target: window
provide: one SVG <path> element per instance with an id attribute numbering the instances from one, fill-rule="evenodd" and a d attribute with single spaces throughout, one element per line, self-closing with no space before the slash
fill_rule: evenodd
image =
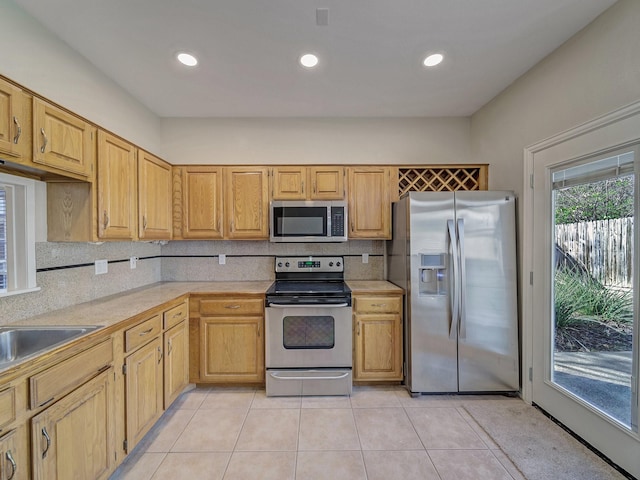
<path id="1" fill-rule="evenodd" d="M 0 174 L 0 295 L 9 295 L 36 290 L 35 239 L 35 181 L 6 174 Z"/>

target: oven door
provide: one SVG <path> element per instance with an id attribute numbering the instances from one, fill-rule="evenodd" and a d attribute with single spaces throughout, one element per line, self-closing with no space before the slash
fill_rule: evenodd
<path id="1" fill-rule="evenodd" d="M 352 367 L 352 310 L 351 306 L 317 305 L 276 306 L 270 305 L 265 310 L 265 333 L 266 347 L 265 356 L 266 368 L 301 368 Z"/>

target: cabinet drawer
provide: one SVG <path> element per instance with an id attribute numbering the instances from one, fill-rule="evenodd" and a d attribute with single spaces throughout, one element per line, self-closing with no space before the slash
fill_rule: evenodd
<path id="1" fill-rule="evenodd" d="M 355 309 L 357 313 L 371 312 L 376 313 L 386 312 L 387 313 L 397 313 L 401 311 L 401 296 L 370 296 L 364 297 L 357 296 L 355 299 Z"/>
<path id="2" fill-rule="evenodd" d="M 264 303 L 262 299 L 248 299 L 244 298 L 228 299 L 221 298 L 219 299 L 201 299 L 199 312 L 203 315 L 207 314 L 212 315 L 264 315 Z"/>
<path id="3" fill-rule="evenodd" d="M 188 316 L 188 304 L 185 302 L 163 313 L 163 326 L 165 330 L 167 330 L 185 320 Z"/>
<path id="4" fill-rule="evenodd" d="M 111 337 L 108 340 L 84 351 L 52 367 L 45 371 L 30 378 L 30 390 L 31 394 L 30 405 L 32 409 L 43 405 L 61 397 L 93 377 L 101 370 L 113 362 L 113 350 Z"/>
<path id="5" fill-rule="evenodd" d="M 158 314 L 135 326 L 126 330 L 125 333 L 125 352 L 128 353 L 151 340 L 161 333 L 161 316 Z"/>
<path id="6" fill-rule="evenodd" d="M 15 387 L 12 386 L 0 392 L 0 431 L 7 425 L 14 421 L 16 416 Z"/>

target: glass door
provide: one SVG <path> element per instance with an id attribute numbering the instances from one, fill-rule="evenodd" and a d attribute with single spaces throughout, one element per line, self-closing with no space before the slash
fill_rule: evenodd
<path id="1" fill-rule="evenodd" d="M 571 152 L 567 149 L 545 155 L 534 169 L 533 256 L 534 275 L 532 303 L 533 341 L 532 400 L 631 474 L 638 475 L 637 452 L 640 447 L 638 428 L 637 370 L 638 366 L 638 293 L 634 286 L 638 277 L 637 213 L 640 200 L 638 178 L 639 151 L 637 144 L 592 155 L 583 155 L 572 160 L 561 157 Z"/>
<path id="2" fill-rule="evenodd" d="M 552 171 L 552 226 L 553 253 L 552 278 L 551 381 L 557 386 L 627 429 L 635 429 L 637 409 L 632 408 L 632 378 L 634 322 L 634 238 L 635 196 L 634 151 L 630 150 L 571 166 L 563 165 Z"/>

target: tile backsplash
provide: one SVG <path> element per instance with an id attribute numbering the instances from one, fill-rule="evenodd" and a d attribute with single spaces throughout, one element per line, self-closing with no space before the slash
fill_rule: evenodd
<path id="1" fill-rule="evenodd" d="M 172 241 L 163 245 L 151 242 L 60 243 L 52 242 L 36 242 L 37 285 L 41 288 L 36 292 L 0 298 L 0 326 L 50 311 L 89 301 L 161 281 L 228 281 L 273 280 L 274 256 L 339 255 L 345 256 L 345 278 L 355 280 L 380 280 L 384 278 L 384 241 L 350 241 L 346 243 L 278 244 L 262 241 Z M 108 274 L 95 275 L 94 260 L 108 259 Z M 139 258 L 135 269 L 130 269 L 129 260 L 133 256 Z M 221 266 L 218 258 L 223 253 L 227 262 Z M 363 263 L 361 254 L 368 254 L 368 263 Z"/>

